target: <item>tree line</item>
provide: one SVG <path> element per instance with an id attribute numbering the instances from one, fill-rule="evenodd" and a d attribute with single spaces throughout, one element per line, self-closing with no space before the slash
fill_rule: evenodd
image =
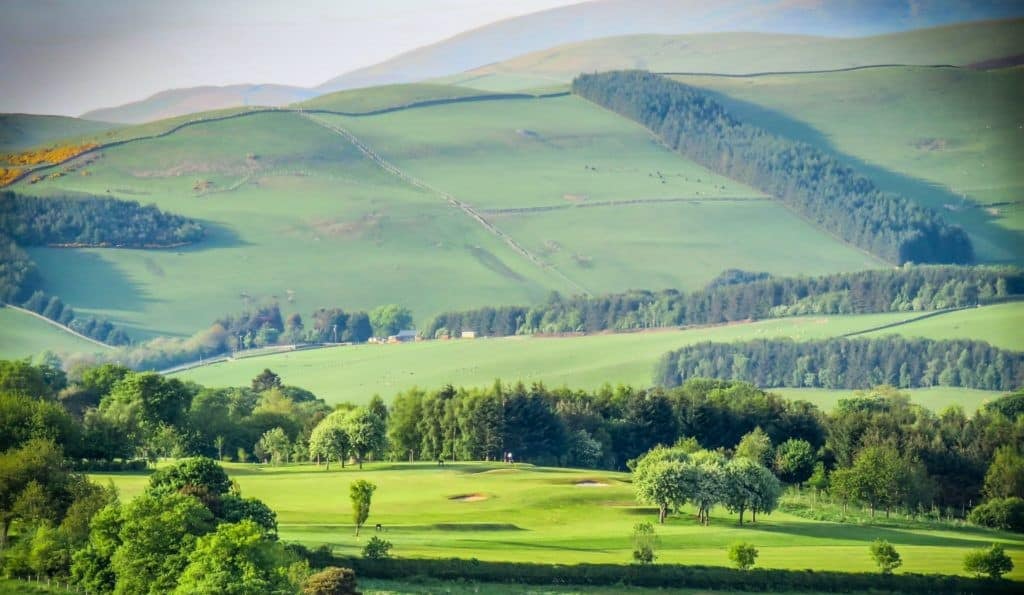
<path id="1" fill-rule="evenodd" d="M 812 277 L 773 277 L 763 274 L 732 270 L 725 271 L 704 288 L 688 293 L 675 290 L 649 291 L 636 290 L 615 294 L 564 297 L 553 292 L 544 303 L 533 306 L 487 307 L 439 314 L 422 330 L 426 337 L 455 336 L 467 329 L 483 336 L 504 336 L 517 334 L 618 331 L 657 327 L 709 324 L 787 316 L 818 314 L 854 314 L 909 311 L 929 311 L 983 304 L 1024 294 L 1024 270 L 1014 267 L 928 265 L 905 266 L 895 269 L 872 270 Z"/>
<path id="2" fill-rule="evenodd" d="M 949 225 L 938 214 L 902 196 L 880 191 L 873 182 L 843 164 L 835 157 L 811 145 L 775 135 L 733 116 L 709 92 L 643 71 L 618 71 L 605 73 L 580 75 L 572 83 L 573 93 L 640 123 L 652 131 L 671 148 L 716 172 L 751 185 L 780 200 L 827 231 L 890 262 L 971 263 L 974 259 L 973 245 L 961 227 Z"/>
<path id="3" fill-rule="evenodd" d="M 242 461 L 339 463 L 373 460 L 502 460 L 510 453 L 516 461 L 588 468 L 637 469 L 637 459 L 660 445 L 686 448 L 688 456 L 702 449 L 731 457 L 742 456 L 768 469 L 784 484 L 812 482 L 842 498 L 879 508 L 935 506 L 967 510 L 981 499 L 1024 497 L 1024 461 L 1018 448 L 1024 441 L 1024 395 L 1020 392 L 994 400 L 969 417 L 957 406 L 937 413 L 916 405 L 894 388 L 879 389 L 844 399 L 828 414 L 809 402 L 788 400 L 742 381 L 694 378 L 672 388 L 605 387 L 595 391 L 496 382 L 488 388 L 411 389 L 397 395 L 388 407 L 378 396 L 361 408 L 347 403 L 331 407 L 308 391 L 284 384 L 277 375 L 266 369 L 246 387 L 211 388 L 109 364 L 76 372 L 71 379 L 53 365 L 0 361 L 0 452 L 16 449 L 41 436 L 54 441 L 68 460 L 79 466 L 107 461 L 195 456 Z M 894 464 L 907 479 L 882 500 L 847 474 Z M 996 523 L 1016 509 L 986 512 Z M 698 457 L 700 465 L 718 463 Z"/>
<path id="4" fill-rule="evenodd" d="M 751 382 L 761 387 L 808 387 L 838 389 L 863 389 L 885 384 L 903 388 L 942 386 L 1008 391 L 1024 385 L 1024 353 L 1002 350 L 983 342 L 963 339 L 939 341 L 891 335 L 872 339 L 840 338 L 803 342 L 786 338 L 764 339 L 733 343 L 702 343 L 685 347 L 662 356 L 655 373 L 655 383 L 675 387 L 690 378 L 715 377 Z"/>
<path id="5" fill-rule="evenodd" d="M 206 231 L 195 220 L 161 211 L 154 205 L 143 206 L 136 202 L 95 196 L 33 197 L 6 191 L 0 193 L 0 303 L 19 305 L 91 338 L 112 345 L 126 345 L 131 342 L 127 332 L 103 318 L 79 315 L 57 296 L 49 296 L 42 291 L 43 278 L 31 257 L 21 247 L 30 246 L 162 248 L 191 243 L 202 239 Z"/>
<path id="6" fill-rule="evenodd" d="M 143 206 L 136 202 L 96 196 L 73 197 L 69 196 L 44 198 L 27 196 L 8 191 L 0 194 L 0 233 L 23 246 L 51 245 L 85 247 L 161 248 L 191 243 L 201 240 L 205 233 L 203 227 L 195 220 L 162 211 L 154 205 Z"/>

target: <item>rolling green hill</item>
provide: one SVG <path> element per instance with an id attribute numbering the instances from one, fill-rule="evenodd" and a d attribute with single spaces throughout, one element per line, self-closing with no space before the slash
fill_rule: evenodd
<path id="1" fill-rule="evenodd" d="M 306 314 L 319 307 L 369 308 L 385 302 L 410 306 L 419 321 L 443 310 L 484 305 L 539 302 L 548 292 L 610 291 L 634 287 L 698 287 L 726 268 L 740 266 L 781 274 L 820 273 L 876 267 L 877 261 L 828 237 L 753 190 L 714 175 L 657 145 L 642 128 L 572 96 L 541 99 L 522 98 L 423 107 L 364 117 L 274 111 L 188 125 L 168 135 L 104 148 L 92 154 L 97 159 L 65 175 L 15 185 L 14 190 L 42 196 L 54 193 L 85 192 L 141 201 L 202 221 L 209 230 L 208 239 L 192 247 L 173 251 L 33 248 L 31 252 L 45 278 L 44 288 L 82 312 L 106 316 L 140 338 L 162 333 L 187 334 L 208 325 L 215 317 L 274 299 L 286 310 Z M 319 104 L 370 109 L 425 96 L 423 86 L 320 99 Z M 758 221 L 758 233 L 729 233 L 744 221 Z M 133 128 L 151 134 L 175 124 L 170 121 Z M 374 159 L 383 159 L 401 169 L 385 171 Z M 450 92 L 446 89 L 426 88 L 429 97 Z M 362 153 L 347 134 L 357 136 Z"/>
<path id="2" fill-rule="evenodd" d="M 534 87 L 541 81 L 568 82 L 579 73 L 621 69 L 639 69 L 657 72 L 680 72 L 736 74 L 837 69 L 882 64 L 932 65 L 941 64 L 963 66 L 991 59 L 1021 54 L 1020 38 L 1024 35 L 1024 19 L 984 21 L 859 38 L 833 38 L 765 33 L 716 33 L 681 35 L 631 35 L 601 38 L 542 50 L 441 79 L 449 83 L 494 90 L 501 80 L 506 90 Z"/>
<path id="3" fill-rule="evenodd" d="M 447 384 L 471 386 L 489 386 L 497 377 L 507 382 L 543 382 L 549 386 L 565 386 L 594 389 L 606 383 L 649 386 L 656 362 L 667 351 L 703 341 L 735 341 L 775 337 L 809 340 L 842 335 L 915 318 L 911 312 L 873 315 L 788 318 L 702 328 L 556 338 L 532 337 L 421 342 L 401 345 L 364 345 L 295 352 L 239 360 L 193 369 L 176 375 L 209 386 L 245 385 L 267 366 L 280 375 L 285 382 L 306 387 L 329 402 L 365 402 L 376 393 L 388 399 L 396 393 L 415 386 L 434 388 Z M 966 330 L 959 334 L 981 340 L 1006 336 L 1005 330 L 1024 310 L 1019 303 L 1011 306 L 989 306 L 968 312 L 992 320 L 1003 320 L 1005 324 Z M 970 410 L 998 393 L 943 388 L 920 392 L 924 403 L 940 408 L 955 400 Z M 830 408 L 839 397 L 850 395 L 850 391 L 816 391 L 802 397 Z M 944 317 L 963 319 L 963 311 L 888 329 L 891 334 L 931 322 L 937 326 Z M 907 334 L 932 336 L 923 330 L 914 330 Z M 1020 349 L 1019 337 L 1008 346 Z"/>

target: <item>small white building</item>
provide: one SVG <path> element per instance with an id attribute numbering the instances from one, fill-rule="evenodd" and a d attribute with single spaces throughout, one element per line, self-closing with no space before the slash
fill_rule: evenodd
<path id="1" fill-rule="evenodd" d="M 460 332 L 460 339 L 476 339 L 476 332 L 471 330 L 465 330 Z"/>

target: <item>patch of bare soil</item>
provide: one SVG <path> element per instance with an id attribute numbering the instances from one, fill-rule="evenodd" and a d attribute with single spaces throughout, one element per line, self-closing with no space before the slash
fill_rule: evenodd
<path id="1" fill-rule="evenodd" d="M 474 502 L 486 500 L 488 499 L 488 496 L 480 493 L 474 493 L 472 494 L 466 494 L 451 496 L 447 499 L 454 501 L 463 502 Z"/>

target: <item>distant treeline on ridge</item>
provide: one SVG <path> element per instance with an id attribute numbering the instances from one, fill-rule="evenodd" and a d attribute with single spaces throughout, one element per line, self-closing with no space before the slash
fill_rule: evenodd
<path id="1" fill-rule="evenodd" d="M 878 338 L 864 339 L 835 338 L 817 341 L 800 342 L 785 338 L 756 340 L 737 343 L 699 343 L 666 354 L 658 364 L 654 380 L 656 385 L 677 386 L 692 378 L 714 377 L 749 382 L 766 389 L 781 387 L 809 387 L 835 389 L 864 389 L 883 384 L 904 388 L 939 386 L 954 386 L 990 390 L 1011 390 L 1024 384 L 1024 353 L 1003 350 L 980 341 L 911 339 L 893 335 Z"/>
<path id="2" fill-rule="evenodd" d="M 578 95 L 646 126 L 670 147 L 713 171 L 751 185 L 774 197 L 824 229 L 850 243 L 890 262 L 951 263 L 964 264 L 974 261 L 973 245 L 961 227 L 948 225 L 938 214 L 903 197 L 882 191 L 870 180 L 858 174 L 831 155 L 811 145 L 778 136 L 734 117 L 709 94 L 699 89 L 643 71 L 619 71 L 606 73 L 581 75 L 573 81 L 572 90 Z"/>
<path id="3" fill-rule="evenodd" d="M 761 274 L 730 270 L 725 272 L 703 289 L 688 293 L 671 290 L 654 292 L 637 290 L 617 294 L 564 297 L 554 293 L 545 303 L 531 307 L 519 306 L 490 307 L 441 314 L 428 324 L 422 333 L 428 337 L 470 330 L 485 336 L 543 333 L 592 332 L 720 323 L 752 319 L 813 314 L 854 314 L 902 311 L 925 311 L 971 306 L 1024 294 L 1024 271 L 1011 267 L 925 265 L 808 277 L 767 278 Z"/>

